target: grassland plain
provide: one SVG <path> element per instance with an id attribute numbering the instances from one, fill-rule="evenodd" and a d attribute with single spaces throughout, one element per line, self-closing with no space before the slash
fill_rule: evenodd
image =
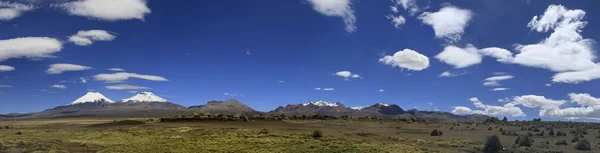
<path id="1" fill-rule="evenodd" d="M 407 123 L 404 128 L 395 128 L 404 124 L 391 122 L 325 121 L 301 121 L 285 122 L 278 121 L 260 122 L 208 122 L 174 123 L 145 122 L 145 119 L 141 119 L 137 122 L 127 119 L 64 119 L 60 120 L 5 120 L 0 122 L 3 127 L 0 131 L 0 152 L 146 152 L 246 152 L 250 153 L 279 152 L 295 152 L 299 153 L 314 152 L 328 153 L 333 152 L 458 152 L 462 149 L 471 147 L 481 144 L 477 142 L 444 137 L 428 138 L 430 129 L 418 128 L 411 129 L 410 126 L 420 126 Z M 317 129 L 323 131 L 324 136 L 320 138 L 312 138 L 312 132 Z M 8 130 L 3 126 L 9 126 Z"/>
<path id="2" fill-rule="evenodd" d="M 392 121 L 326 120 L 292 121 L 221 122 L 215 121 L 164 123 L 139 119 L 113 119 L 91 118 L 85 119 L 37 120 L 0 120 L 0 152 L 141 152 L 145 153 L 154 152 L 177 152 L 212 153 L 217 152 L 246 153 L 285 152 L 299 153 L 362 152 L 368 153 L 385 152 L 395 153 L 426 152 L 480 152 L 486 137 L 497 134 L 505 149 L 501 152 L 583 152 L 572 149 L 575 143 L 571 142 L 573 134 L 567 136 L 543 135 L 536 135 L 543 131 L 550 132 L 542 127 L 540 132 L 522 130 L 523 126 L 514 126 L 490 124 L 469 125 L 465 124 L 457 125 L 453 124 L 407 123 Z M 529 133 L 535 134 L 530 138 L 535 140 L 530 148 L 516 146 L 514 142 L 517 136 L 507 135 L 501 135 L 502 131 L 516 132 L 519 136 Z M 588 129 L 585 135 L 579 136 L 589 141 L 592 147 L 591 152 L 597 151 L 600 147 L 598 137 L 599 130 Z M 323 138 L 313 138 L 312 133 L 317 129 L 323 132 Z M 440 136 L 430 136 L 433 129 L 439 129 L 444 133 Z M 569 133 L 573 128 L 557 128 L 553 130 Z M 556 141 L 567 140 L 567 145 L 555 145 Z"/>

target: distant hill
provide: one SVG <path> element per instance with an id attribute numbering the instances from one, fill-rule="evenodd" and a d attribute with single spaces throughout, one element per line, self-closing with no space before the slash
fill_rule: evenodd
<path id="1" fill-rule="evenodd" d="M 254 114 L 258 113 L 257 111 L 246 105 L 234 99 L 228 99 L 230 100 L 222 101 L 210 101 L 205 104 L 206 105 L 193 106 L 189 107 L 190 111 L 199 112 L 205 112 L 215 114 Z"/>
<path id="2" fill-rule="evenodd" d="M 338 102 L 316 101 L 310 101 L 310 102 L 302 104 L 288 105 L 285 107 L 280 106 L 274 110 L 268 113 L 274 114 L 297 115 L 322 115 L 339 116 L 347 114 L 347 113 L 356 112 L 355 110 L 349 108 Z"/>

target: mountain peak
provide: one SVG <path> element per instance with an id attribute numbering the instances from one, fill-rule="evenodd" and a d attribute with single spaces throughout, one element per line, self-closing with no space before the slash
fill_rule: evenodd
<path id="1" fill-rule="evenodd" d="M 141 92 L 127 99 L 120 100 L 122 101 L 120 102 L 168 102 L 168 100 L 162 98 L 156 95 L 151 92 Z"/>
<path id="2" fill-rule="evenodd" d="M 313 105 L 317 106 L 321 106 L 336 107 L 340 105 L 340 104 L 336 102 L 332 102 L 324 101 L 320 100 L 322 101 L 311 101 L 307 103 L 304 103 L 303 106 Z"/>
<path id="3" fill-rule="evenodd" d="M 83 96 L 72 102 L 70 105 L 81 104 L 79 103 L 97 102 L 106 102 L 113 103 L 113 101 L 105 97 L 105 96 L 98 92 L 88 92 Z"/>

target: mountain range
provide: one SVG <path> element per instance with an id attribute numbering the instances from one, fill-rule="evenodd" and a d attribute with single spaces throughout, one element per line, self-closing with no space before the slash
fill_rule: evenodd
<path id="1" fill-rule="evenodd" d="M 67 105 L 57 107 L 39 112 L 23 114 L 16 113 L 4 114 L 0 114 L 0 119 L 5 118 L 17 119 L 22 118 L 26 119 L 31 118 L 61 118 L 84 117 L 97 117 L 101 118 L 118 117 L 167 117 L 201 112 L 215 114 L 222 114 L 231 115 L 236 114 L 251 115 L 258 114 L 281 115 L 319 115 L 338 116 L 361 117 L 393 118 L 406 117 L 417 117 L 432 121 L 452 121 L 463 120 L 482 121 L 490 117 L 483 115 L 456 115 L 448 112 L 432 111 L 420 111 L 413 109 L 406 111 L 396 104 L 387 104 L 377 103 L 367 107 L 347 107 L 343 104 L 339 102 L 317 101 L 312 101 L 300 104 L 290 104 L 284 107 L 280 106 L 273 110 L 268 112 L 260 112 L 234 99 L 230 99 L 225 101 L 210 101 L 203 105 L 187 107 L 177 104 L 171 102 L 150 92 L 141 92 L 129 98 L 115 102 L 98 92 L 88 92 L 88 93 L 72 102 Z"/>

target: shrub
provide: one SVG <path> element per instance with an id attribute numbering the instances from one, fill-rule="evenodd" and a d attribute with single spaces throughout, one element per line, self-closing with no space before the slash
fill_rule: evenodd
<path id="1" fill-rule="evenodd" d="M 266 129 L 262 129 L 259 133 L 260 134 L 267 134 L 270 132 Z"/>
<path id="2" fill-rule="evenodd" d="M 503 147 L 498 137 L 499 136 L 494 135 L 492 136 L 487 138 L 487 139 L 483 147 L 483 151 L 486 153 L 497 153 L 503 149 Z"/>
<path id="3" fill-rule="evenodd" d="M 503 128 L 501 128 L 500 127 L 499 132 L 503 132 Z"/>
<path id="4" fill-rule="evenodd" d="M 583 130 L 582 133 L 582 134 L 587 135 L 588 134 L 587 130 Z"/>
<path id="5" fill-rule="evenodd" d="M 15 133 L 18 135 L 22 135 L 22 132 L 18 131 L 20 132 Z"/>
<path id="6" fill-rule="evenodd" d="M 441 136 L 442 134 L 442 132 L 436 129 L 435 129 L 431 132 L 430 136 Z"/>
<path id="7" fill-rule="evenodd" d="M 518 136 L 514 142 L 515 144 L 519 144 L 521 137 L 522 136 Z"/>
<path id="8" fill-rule="evenodd" d="M 579 137 L 575 136 L 571 141 L 572 142 L 578 142 L 579 141 Z"/>
<path id="9" fill-rule="evenodd" d="M 534 135 L 532 133 L 528 133 L 527 136 L 532 137 Z"/>
<path id="10" fill-rule="evenodd" d="M 554 136 L 553 135 L 555 134 L 553 129 L 550 129 L 548 135 Z"/>
<path id="11" fill-rule="evenodd" d="M 492 127 L 489 127 L 488 130 L 493 130 Z"/>
<path id="12" fill-rule="evenodd" d="M 322 131 L 321 131 L 317 129 L 318 130 L 313 131 L 312 136 L 313 138 L 317 139 L 323 137 L 323 135 Z"/>
<path id="13" fill-rule="evenodd" d="M 527 147 L 531 147 L 532 143 L 533 143 L 533 139 L 528 136 L 522 136 L 520 139 L 518 138 L 519 141 L 518 142 L 519 147 L 523 146 Z"/>
<path id="14" fill-rule="evenodd" d="M 536 132 L 540 132 L 540 129 L 536 128 L 532 131 Z"/>
<path id="15" fill-rule="evenodd" d="M 588 140 L 581 140 L 577 142 L 574 146 L 575 149 L 578 150 L 591 150 L 591 146 Z"/>
<path id="16" fill-rule="evenodd" d="M 567 145 L 567 141 L 565 140 L 560 140 L 562 141 L 558 141 L 557 140 L 556 145 Z"/>
<path id="17" fill-rule="evenodd" d="M 545 134 L 544 130 L 543 132 L 542 130 L 539 134 L 539 136 L 544 136 Z"/>

